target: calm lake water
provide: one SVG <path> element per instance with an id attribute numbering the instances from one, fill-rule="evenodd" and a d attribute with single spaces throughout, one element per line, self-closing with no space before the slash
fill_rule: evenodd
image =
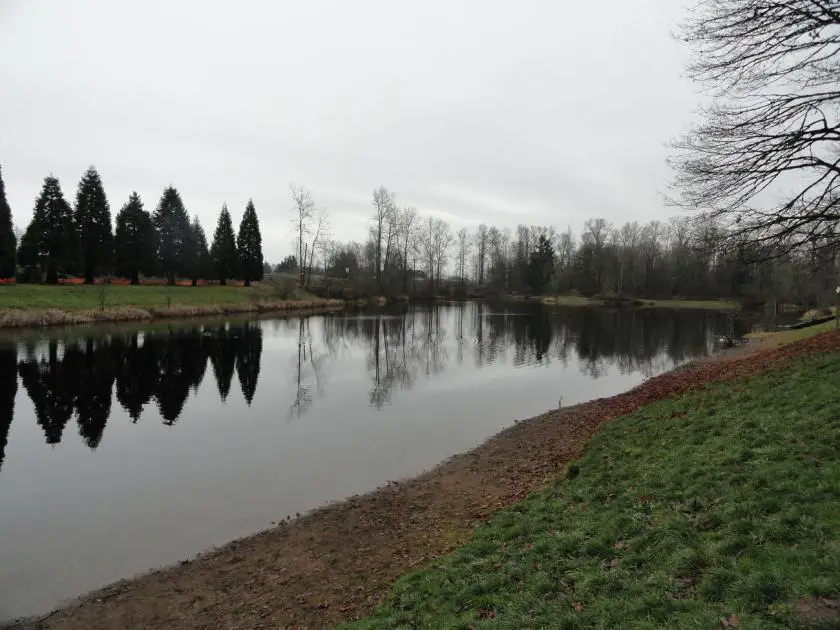
<path id="1" fill-rule="evenodd" d="M 175 563 L 207 548 L 268 527 L 283 518 L 423 471 L 452 455 L 469 449 L 515 421 L 555 408 L 621 392 L 681 362 L 713 351 L 714 332 L 724 329 L 727 316 L 708 312 L 653 310 L 560 309 L 525 305 L 508 308 L 461 302 L 379 314 L 338 314 L 297 318 L 120 327 L 105 332 L 73 331 L 0 343 L 0 619 L 44 612 L 66 599 L 157 566 Z"/>

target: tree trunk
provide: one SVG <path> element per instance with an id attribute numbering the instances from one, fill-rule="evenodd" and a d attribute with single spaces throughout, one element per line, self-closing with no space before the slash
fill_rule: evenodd
<path id="1" fill-rule="evenodd" d="M 133 271 L 131 274 L 130 281 L 130 285 L 132 285 L 136 286 L 140 284 L 139 279 L 139 275 L 137 271 Z"/>
<path id="2" fill-rule="evenodd" d="M 56 270 L 51 263 L 47 270 L 45 284 L 58 284 L 58 275 Z"/>
<path id="3" fill-rule="evenodd" d="M 244 286 L 246 287 L 250 287 L 251 285 L 251 281 L 249 277 L 247 275 L 244 280 Z"/>
<path id="4" fill-rule="evenodd" d="M 220 286 L 226 286 L 227 283 L 225 278 L 223 277 L 221 277 L 219 281 Z"/>
<path id="5" fill-rule="evenodd" d="M 175 281 L 175 274 L 171 272 L 167 272 L 166 277 L 166 282 L 167 286 L 175 286 L 176 282 Z"/>

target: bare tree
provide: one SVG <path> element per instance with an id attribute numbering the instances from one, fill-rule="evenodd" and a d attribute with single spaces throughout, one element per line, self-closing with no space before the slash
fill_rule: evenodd
<path id="1" fill-rule="evenodd" d="M 381 291 L 382 287 L 383 255 L 383 241 L 390 238 L 389 226 L 394 225 L 393 217 L 396 209 L 395 196 L 383 186 L 375 190 L 373 194 L 372 204 L 374 208 L 372 234 L 375 246 L 375 274 L 377 289 Z M 386 247 L 391 245 L 389 239 Z"/>
<path id="2" fill-rule="evenodd" d="M 299 276 L 299 283 L 302 288 L 305 284 L 306 279 L 305 272 L 307 259 L 305 245 L 306 236 L 310 233 L 311 225 L 315 211 L 315 205 L 310 191 L 302 186 L 290 183 L 290 193 L 294 202 L 292 211 L 294 228 L 297 237 Z"/>
<path id="3" fill-rule="evenodd" d="M 466 283 L 466 261 L 471 245 L 466 228 L 462 228 L 457 232 L 458 254 L 458 277 L 462 285 Z"/>
<path id="4" fill-rule="evenodd" d="M 693 209 L 709 209 L 712 218 L 720 221 L 735 241 L 752 243 L 751 251 L 759 257 L 778 256 L 806 242 L 818 248 L 836 247 L 840 238 L 837 228 L 840 218 L 840 154 L 837 149 L 840 138 L 840 10 L 834 0 L 700 0 L 680 37 L 693 48 L 693 60 L 688 69 L 691 77 L 712 90 L 715 102 L 704 110 L 704 122 L 674 143 L 677 196 L 674 202 Z"/>
<path id="5" fill-rule="evenodd" d="M 485 282 L 485 274 L 487 257 L 488 239 L 488 228 L 486 224 L 482 224 L 478 226 L 475 237 L 477 270 L 476 271 L 476 282 L 479 287 L 483 287 Z"/>
<path id="6" fill-rule="evenodd" d="M 409 257 L 413 256 L 418 246 L 419 233 L 419 219 L 416 208 L 407 206 L 399 212 L 399 244 L 403 268 L 403 291 L 407 292 L 408 288 L 409 266 Z"/>
<path id="7" fill-rule="evenodd" d="M 454 240 L 451 231 L 449 224 L 440 219 L 433 220 L 433 240 L 434 258 L 437 281 L 436 286 L 440 286 L 442 271 L 446 264 L 449 250 Z"/>
<path id="8" fill-rule="evenodd" d="M 318 212 L 314 230 L 312 230 L 313 237 L 311 243 L 308 247 L 309 257 L 308 264 L 304 266 L 308 268 L 306 285 L 309 286 L 311 283 L 311 277 L 313 265 L 314 255 L 321 242 L 327 240 L 329 236 L 330 225 L 327 211 L 323 209 Z"/>

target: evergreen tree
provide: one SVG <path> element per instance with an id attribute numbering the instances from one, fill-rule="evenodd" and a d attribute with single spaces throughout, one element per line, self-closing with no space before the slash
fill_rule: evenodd
<path id="1" fill-rule="evenodd" d="M 132 285 L 139 284 L 139 274 L 150 275 L 154 273 L 156 258 L 156 234 L 151 217 L 144 209 L 142 202 L 137 193 L 133 192 L 116 217 L 115 252 L 116 271 L 119 276 L 129 278 Z"/>
<path id="2" fill-rule="evenodd" d="M 251 280 L 258 281 L 263 279 L 263 258 L 261 244 L 261 237 L 258 220 L 253 202 L 249 199 L 240 226 L 237 241 L 237 248 L 239 252 L 240 264 L 240 276 L 246 287 L 251 285 Z"/>
<path id="3" fill-rule="evenodd" d="M 199 265 L 199 277 L 203 279 L 211 279 L 213 275 L 213 266 L 207 239 L 206 233 L 197 216 L 193 220 L 192 226 L 196 241 L 198 253 Z"/>
<path id="4" fill-rule="evenodd" d="M 199 278 L 208 279 L 212 274 L 212 266 L 205 232 L 197 216 L 195 216 L 191 224 L 190 239 L 190 250 L 188 258 L 188 265 L 190 268 L 190 277 L 195 287 Z"/>
<path id="5" fill-rule="evenodd" d="M 237 275 L 238 263 L 238 255 L 236 247 L 236 240 L 233 229 L 231 217 L 226 205 L 222 205 L 210 252 L 214 273 L 221 285 L 225 285 L 227 279 L 233 278 Z"/>
<path id="6" fill-rule="evenodd" d="M 189 218 L 180 195 L 176 189 L 170 186 L 164 190 L 162 197 L 152 217 L 153 224 L 157 232 L 157 255 L 161 270 L 167 279 L 167 284 L 174 285 L 176 277 L 179 273 L 183 275 L 186 249 L 189 243 L 191 234 Z"/>
<path id="7" fill-rule="evenodd" d="M 71 208 L 64 198 L 58 179 L 51 175 L 45 178 L 41 193 L 36 201 L 33 217 L 21 241 L 20 262 L 32 270 L 45 272 L 47 284 L 57 284 L 59 272 L 75 272 L 78 249 Z"/>
<path id="8" fill-rule="evenodd" d="M 192 286 L 197 286 L 197 280 L 199 276 L 199 257 L 197 239 L 192 223 L 190 223 L 186 236 L 184 244 L 184 250 L 181 262 L 181 269 L 180 273 L 191 280 Z"/>
<path id="9" fill-rule="evenodd" d="M 549 285 L 554 268 L 554 247 L 550 239 L 541 234 L 533 252 L 531 253 L 528 265 L 528 282 L 533 292 L 538 295 L 542 294 Z"/>
<path id="10" fill-rule="evenodd" d="M 15 276 L 16 266 L 16 249 L 17 243 L 12 222 L 11 210 L 7 201 L 4 182 L 2 176 L 2 170 L 0 170 L 0 278 L 10 278 Z"/>
<path id="11" fill-rule="evenodd" d="M 92 284 L 96 275 L 111 270 L 114 243 L 110 208 L 100 176 L 92 165 L 82 177 L 77 191 L 74 218 L 81 250 L 81 263 L 85 284 Z"/>

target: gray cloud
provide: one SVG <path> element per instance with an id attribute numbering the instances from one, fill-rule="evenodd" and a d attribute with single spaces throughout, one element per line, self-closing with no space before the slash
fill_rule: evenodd
<path id="1" fill-rule="evenodd" d="M 697 98 L 691 85 L 681 77 L 685 53 L 669 36 L 685 10 L 673 0 L 614 0 L 575 4 L 553 1 L 390 1 L 386 0 L 267 2 L 47 0 L 1 0 L 0 11 L 0 159 L 16 223 L 24 228 L 44 175 L 57 174 L 69 198 L 88 164 L 99 167 L 115 213 L 134 189 L 151 210 L 165 185 L 177 185 L 189 209 L 211 232 L 221 203 L 227 201 L 237 221 L 249 196 L 254 198 L 262 224 L 267 259 L 277 260 L 290 250 L 289 181 L 309 186 L 319 204 L 329 209 L 336 238 L 363 239 L 372 189 L 383 184 L 398 193 L 400 201 L 451 221 L 454 228 L 486 222 L 512 228 L 519 222 L 579 228 L 587 217 L 603 216 L 613 221 L 661 219 L 672 213 L 658 196 L 669 180 L 664 142 L 686 128 Z"/>

